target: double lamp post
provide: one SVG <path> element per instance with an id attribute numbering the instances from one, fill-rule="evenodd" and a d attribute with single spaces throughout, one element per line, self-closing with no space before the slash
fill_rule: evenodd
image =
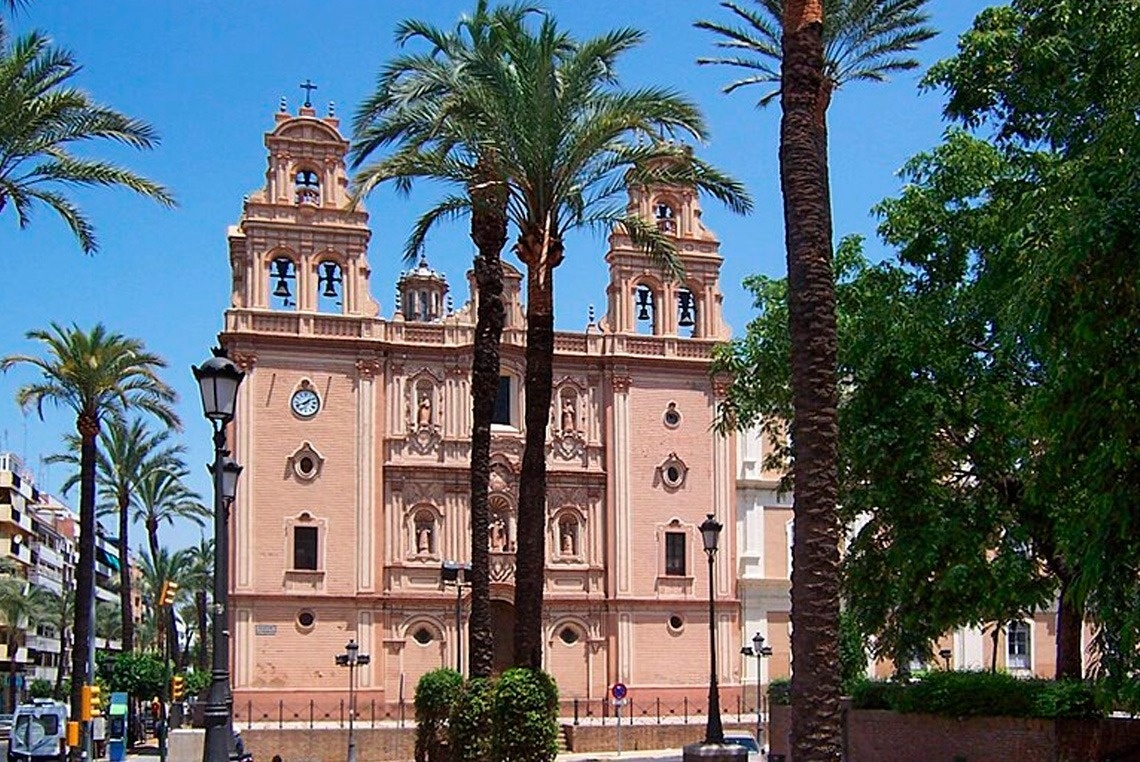
<path id="1" fill-rule="evenodd" d="M 763 734 L 762 730 L 763 710 L 762 665 L 762 659 L 772 655 L 772 647 L 764 645 L 765 639 L 758 631 L 752 638 L 753 646 L 744 646 L 741 650 L 742 655 L 756 658 L 757 680 L 757 741 L 763 748 Z"/>
<path id="2" fill-rule="evenodd" d="M 347 762 L 356 762 L 357 757 L 354 732 L 355 704 L 355 671 L 358 666 L 363 666 L 370 663 L 370 655 L 359 653 L 359 646 L 354 639 L 350 639 L 345 648 L 345 653 L 335 656 L 336 665 L 348 667 L 349 673 L 349 714 Z"/>
<path id="3" fill-rule="evenodd" d="M 212 639 L 212 673 L 205 713 L 205 740 L 202 762 L 225 762 L 235 756 L 233 742 L 227 620 L 229 539 L 228 524 L 229 509 L 236 495 L 236 484 L 243 467 L 230 458 L 226 445 L 226 426 L 233 421 L 238 389 L 245 375 L 220 349 L 215 349 L 213 357 L 192 370 L 200 388 L 204 413 L 213 426 L 214 462 L 208 467 L 213 479 L 214 541 L 214 557 Z"/>

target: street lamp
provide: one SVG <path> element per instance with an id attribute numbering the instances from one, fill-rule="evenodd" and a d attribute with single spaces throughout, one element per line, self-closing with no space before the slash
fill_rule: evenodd
<path id="1" fill-rule="evenodd" d="M 345 653 L 337 655 L 335 659 L 338 666 L 346 666 L 349 671 L 349 724 L 347 758 L 347 762 L 357 762 L 354 732 L 355 700 L 355 670 L 357 666 L 370 664 L 370 656 L 366 654 L 359 654 L 359 646 L 354 639 L 350 639 L 345 648 Z"/>
<path id="2" fill-rule="evenodd" d="M 724 744 L 724 736 L 720 713 L 716 658 L 716 629 L 714 599 L 715 595 L 714 578 L 714 563 L 718 548 L 719 536 L 723 526 L 709 513 L 706 519 L 699 527 L 702 536 L 703 546 L 708 559 L 709 573 L 709 621 L 710 643 L 710 677 L 707 722 L 705 744 Z"/>
<path id="3" fill-rule="evenodd" d="M 952 650 L 948 648 L 944 648 L 939 651 L 939 656 L 944 660 L 945 668 L 948 672 L 951 668 L 951 664 L 950 662 L 952 654 Z"/>
<path id="4" fill-rule="evenodd" d="M 763 748 L 763 734 L 762 727 L 763 705 L 762 672 L 761 658 L 772 656 L 772 650 L 770 646 L 764 646 L 765 639 L 758 631 L 752 639 L 753 646 L 744 646 L 741 650 L 742 656 L 755 656 L 757 661 L 757 739 L 759 744 Z"/>
<path id="5" fill-rule="evenodd" d="M 470 587 L 471 565 L 450 561 L 443 561 L 441 568 L 441 578 L 444 585 L 454 584 L 456 588 L 455 618 L 456 628 L 456 670 L 462 675 L 462 595 L 463 587 Z"/>
<path id="6" fill-rule="evenodd" d="M 238 389 L 245 375 L 226 356 L 224 350 L 215 347 L 213 357 L 192 370 L 200 389 L 205 417 L 211 422 L 213 429 L 214 461 L 208 468 L 213 478 L 214 498 L 214 554 L 212 660 L 212 675 L 205 712 L 206 735 L 203 753 L 203 762 L 226 762 L 231 756 L 232 741 L 227 629 L 228 565 L 228 513 L 236 493 L 236 486 L 242 467 L 230 458 L 226 445 L 226 425 L 233 421 Z"/>

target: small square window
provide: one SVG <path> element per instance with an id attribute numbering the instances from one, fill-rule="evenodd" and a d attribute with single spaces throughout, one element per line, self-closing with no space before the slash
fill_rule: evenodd
<path id="1" fill-rule="evenodd" d="M 307 570 L 316 571 L 318 567 L 318 528 L 309 526 L 294 526 L 293 531 L 293 569 L 298 570 Z"/>
<path id="2" fill-rule="evenodd" d="M 493 424 L 512 425 L 512 385 L 510 376 L 500 376 L 499 387 L 492 422 Z"/>
<path id="3" fill-rule="evenodd" d="M 666 532 L 665 537 L 665 575 L 670 576 L 685 576 L 686 572 L 685 543 L 685 534 L 680 532 Z"/>

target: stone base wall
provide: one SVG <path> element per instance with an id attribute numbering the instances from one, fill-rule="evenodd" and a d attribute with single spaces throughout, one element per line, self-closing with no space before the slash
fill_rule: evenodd
<path id="1" fill-rule="evenodd" d="M 950 718 L 932 715 L 904 714 L 875 710 L 850 710 L 847 714 L 845 738 L 848 762 L 876 762 L 887 759 L 897 762 L 926 762 L 937 759 L 964 759 L 970 762 L 1007 762 L 1011 760 L 1067 760 L 1140 759 L 1140 721 L 1124 719 L 1084 720 L 1056 720 L 1003 717 Z M 771 709 L 771 755 L 784 755 L 784 762 L 790 762 L 790 709 L 784 705 Z"/>
<path id="2" fill-rule="evenodd" d="M 306 728 L 258 728 L 242 729 L 241 734 L 246 750 L 253 754 L 255 762 L 269 762 L 274 755 L 280 755 L 285 762 L 343 762 L 346 756 L 348 737 L 348 729 Z M 414 758 L 415 726 L 411 725 L 404 728 L 372 728 L 355 729 L 354 734 L 358 762 L 405 762 Z"/>
<path id="3" fill-rule="evenodd" d="M 685 724 L 675 723 L 650 724 L 640 723 L 631 725 L 625 724 L 621 726 L 621 747 L 623 751 L 679 749 L 688 744 L 703 741 L 705 734 L 705 722 Z M 564 732 L 570 751 L 575 753 L 610 752 L 617 751 L 618 729 L 615 723 L 611 722 L 605 725 L 563 725 Z M 723 722 L 725 732 L 736 731 L 750 732 L 755 736 L 756 728 L 755 723 L 737 723 Z"/>

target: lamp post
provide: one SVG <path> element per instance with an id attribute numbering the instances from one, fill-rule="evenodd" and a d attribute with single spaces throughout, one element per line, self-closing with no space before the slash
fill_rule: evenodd
<path id="1" fill-rule="evenodd" d="M 208 468 L 213 478 L 214 496 L 214 538 L 215 546 L 213 592 L 212 673 L 205 713 L 206 736 L 203 752 L 203 762 L 226 762 L 231 756 L 231 723 L 227 620 L 228 574 L 228 512 L 236 493 L 236 486 L 242 467 L 230 458 L 226 445 L 226 426 L 233 420 L 238 388 L 245 375 L 225 355 L 224 350 L 214 349 L 212 358 L 192 370 L 200 389 L 205 417 L 211 422 L 213 429 L 214 461 Z"/>
<path id="2" fill-rule="evenodd" d="M 336 665 L 345 666 L 349 669 L 349 716 L 347 762 L 357 762 L 354 732 L 355 700 L 355 670 L 357 666 L 370 664 L 370 656 L 366 654 L 359 654 L 359 646 L 354 639 L 351 639 L 345 647 L 345 653 L 336 656 Z"/>
<path id="3" fill-rule="evenodd" d="M 752 638 L 753 646 L 744 646 L 741 650 L 742 656 L 756 656 L 757 672 L 757 742 L 763 749 L 763 733 L 762 728 L 763 706 L 762 672 L 761 659 L 772 655 L 772 650 L 770 646 L 764 646 L 765 639 L 758 631 Z"/>
<path id="4" fill-rule="evenodd" d="M 944 648 L 939 651 L 939 655 L 944 661 L 945 666 L 945 670 L 948 671 L 951 669 L 951 660 L 952 652 L 950 648 Z"/>
<path id="5" fill-rule="evenodd" d="M 456 670 L 461 674 L 463 673 L 462 664 L 462 588 L 470 586 L 471 565 L 450 561 L 444 561 L 441 567 L 441 578 L 444 585 L 454 584 L 456 588 L 455 617 L 456 631 Z"/>
<path id="6" fill-rule="evenodd" d="M 720 714 L 718 685 L 717 680 L 714 565 L 718 547 L 719 536 L 723 525 L 717 521 L 712 514 L 708 514 L 706 519 L 699 527 L 702 536 L 703 546 L 708 559 L 709 573 L 709 621 L 710 643 L 710 675 L 707 722 L 705 744 L 724 744 L 724 736 Z"/>

